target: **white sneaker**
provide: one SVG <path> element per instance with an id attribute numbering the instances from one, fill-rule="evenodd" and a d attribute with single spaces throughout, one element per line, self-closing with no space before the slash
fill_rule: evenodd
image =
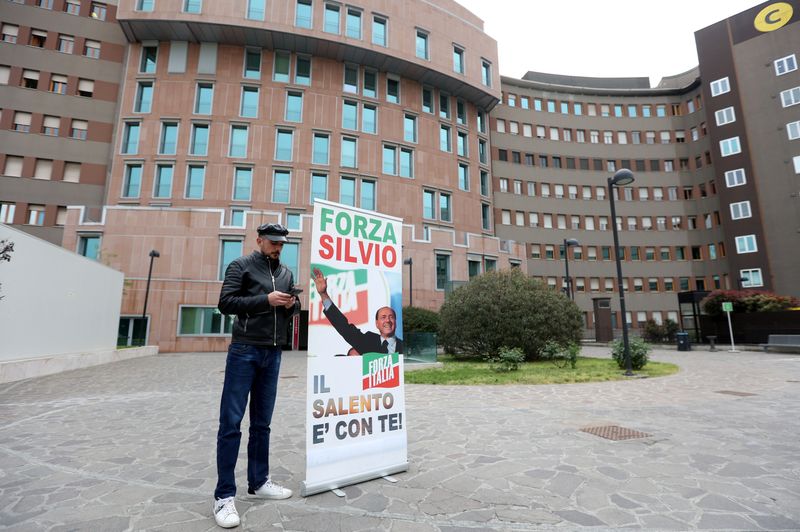
<path id="1" fill-rule="evenodd" d="M 268 478 L 266 482 L 261 487 L 256 490 L 248 489 L 248 493 L 252 497 L 277 500 L 290 498 L 293 494 L 292 490 L 283 487 L 274 483 Z"/>
<path id="2" fill-rule="evenodd" d="M 217 525 L 223 528 L 232 528 L 240 525 L 240 518 L 235 506 L 235 497 L 229 497 L 224 499 L 216 500 L 214 504 L 214 515 Z"/>

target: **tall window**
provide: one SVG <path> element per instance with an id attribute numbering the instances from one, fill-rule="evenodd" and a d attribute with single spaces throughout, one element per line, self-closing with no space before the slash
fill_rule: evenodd
<path id="1" fill-rule="evenodd" d="M 450 127 L 445 125 L 440 125 L 440 151 L 450 152 L 452 151 L 451 140 L 451 136 Z"/>
<path id="2" fill-rule="evenodd" d="M 220 265 L 218 279 L 223 280 L 227 267 L 236 259 L 242 256 L 243 252 L 243 242 L 240 240 L 221 240 Z"/>
<path id="3" fill-rule="evenodd" d="M 121 197 L 124 198 L 138 198 L 140 194 L 142 168 L 142 164 L 128 164 L 125 168 L 125 172 L 123 182 L 123 187 Z"/>
<path id="4" fill-rule="evenodd" d="M 248 126 L 244 125 L 232 125 L 231 129 L 229 149 L 229 157 L 243 158 L 247 157 L 248 133 Z"/>
<path id="5" fill-rule="evenodd" d="M 395 103 L 400 103 L 400 80 L 387 74 L 387 93 L 386 98 L 388 102 Z"/>
<path id="6" fill-rule="evenodd" d="M 416 57 L 427 60 L 429 59 L 428 33 L 421 30 L 416 30 Z"/>
<path id="7" fill-rule="evenodd" d="M 273 177 L 272 201 L 276 203 L 289 203 L 290 199 L 290 185 L 291 175 L 288 170 L 275 170 Z"/>
<path id="8" fill-rule="evenodd" d="M 376 186 L 375 181 L 371 180 L 362 179 L 360 183 L 360 207 L 364 209 L 375 210 L 376 206 L 376 197 L 375 190 Z"/>
<path id="9" fill-rule="evenodd" d="M 436 290 L 444 290 L 450 282 L 450 255 L 436 253 L 435 257 Z"/>
<path id="10" fill-rule="evenodd" d="M 347 37 L 355 39 L 361 39 L 361 23 L 362 11 L 352 8 L 347 8 L 345 33 Z"/>
<path id="11" fill-rule="evenodd" d="M 278 129 L 276 136 L 276 140 L 275 159 L 283 161 L 291 161 L 293 152 L 293 131 Z"/>
<path id="12" fill-rule="evenodd" d="M 373 16 L 372 33 L 372 43 L 381 46 L 386 47 L 388 44 L 387 25 L 387 21 L 385 18 L 378 16 Z"/>
<path id="13" fill-rule="evenodd" d="M 357 168 L 357 139 L 354 138 L 344 137 L 341 143 L 340 166 L 350 168 Z"/>
<path id="14" fill-rule="evenodd" d="M 197 88 L 194 111 L 195 114 L 200 114 L 207 115 L 211 114 L 213 98 L 213 84 L 209 83 L 198 83 Z"/>
<path id="15" fill-rule="evenodd" d="M 333 4 L 325 4 L 323 31 L 335 34 L 340 34 L 340 6 Z"/>
<path id="16" fill-rule="evenodd" d="M 403 177 L 414 178 L 414 167 L 413 150 L 406 148 L 401 148 L 399 154 L 399 175 Z"/>
<path id="17" fill-rule="evenodd" d="M 397 156 L 396 158 L 397 149 L 395 146 L 387 145 L 383 145 L 383 173 L 391 175 L 397 175 Z"/>
<path id="18" fill-rule="evenodd" d="M 343 91 L 351 93 L 358 93 L 358 66 L 351 64 L 345 64 L 344 71 L 344 78 Z"/>
<path id="19" fill-rule="evenodd" d="M 191 155 L 204 156 L 208 154 L 209 124 L 193 124 L 192 129 L 192 134 L 189 154 Z"/>
<path id="20" fill-rule="evenodd" d="M 312 174 L 311 187 L 311 203 L 316 199 L 327 200 L 328 180 L 328 176 L 325 174 L 316 172 Z"/>
<path id="21" fill-rule="evenodd" d="M 328 135 L 323 133 L 314 133 L 312 155 L 312 163 L 316 165 L 329 165 L 329 145 L 330 143 Z"/>
<path id="22" fill-rule="evenodd" d="M 259 87 L 250 87 L 246 86 L 242 88 L 240 110 L 240 116 L 250 118 L 256 118 L 258 115 L 259 91 Z"/>
<path id="23" fill-rule="evenodd" d="M 355 206 L 356 191 L 355 193 L 356 185 L 356 181 L 354 178 L 342 177 L 340 181 L 340 193 L 339 202 L 346 205 Z"/>
<path id="24" fill-rule="evenodd" d="M 143 46 L 141 52 L 140 68 L 139 69 L 140 73 L 155 73 L 156 69 L 158 52 L 158 46 Z"/>
<path id="25" fill-rule="evenodd" d="M 178 123 L 174 122 L 162 122 L 161 136 L 159 144 L 159 154 L 164 155 L 172 155 L 176 154 L 177 149 L 178 127 Z"/>
<path id="26" fill-rule="evenodd" d="M 137 91 L 134 106 L 134 112 L 141 113 L 148 113 L 151 111 L 151 107 L 153 94 L 153 82 L 149 81 L 140 81 L 137 87 Z"/>
<path id="27" fill-rule="evenodd" d="M 126 122 L 124 127 L 121 151 L 122 154 L 136 154 L 138 151 L 138 147 L 140 128 L 140 122 Z"/>
<path id="28" fill-rule="evenodd" d="M 377 110 L 376 106 L 367 104 L 362 104 L 362 126 L 361 130 L 366 133 L 375 134 L 377 133 Z"/>
<path id="29" fill-rule="evenodd" d="M 307 56 L 297 55 L 296 60 L 294 78 L 294 82 L 299 85 L 311 85 L 311 58 Z"/>
<path id="30" fill-rule="evenodd" d="M 253 168 L 248 168 L 236 167 L 234 173 L 234 179 L 232 200 L 248 201 L 251 199 L 252 177 Z"/>
<path id="31" fill-rule="evenodd" d="M 459 188 L 466 191 L 470 190 L 469 179 L 469 169 L 468 165 L 464 164 L 458 164 L 458 178 Z"/>
<path id="32" fill-rule="evenodd" d="M 295 27 L 311 29 L 313 17 L 312 4 L 312 0 L 297 0 L 295 16 Z"/>
<path id="33" fill-rule="evenodd" d="M 483 60 L 481 64 L 481 69 L 482 83 L 486 86 L 492 87 L 491 63 L 485 60 Z"/>
<path id="34" fill-rule="evenodd" d="M 373 98 L 377 98 L 377 72 L 369 69 L 365 69 L 363 77 L 363 89 L 362 94 L 366 97 Z"/>
<path id="35" fill-rule="evenodd" d="M 171 195 L 173 176 L 173 165 L 159 164 L 156 168 L 156 173 L 154 183 L 153 198 L 169 198 Z"/>
<path id="36" fill-rule="evenodd" d="M 342 129 L 358 130 L 358 106 L 357 102 L 351 101 L 344 101 L 342 109 Z"/>
<path id="37" fill-rule="evenodd" d="M 416 116 L 408 114 L 404 114 L 404 141 L 409 142 L 417 142 L 417 120 Z"/>
<path id="38" fill-rule="evenodd" d="M 197 165 L 189 165 L 187 172 L 185 195 L 186 199 L 202 199 L 203 197 L 205 173 L 205 167 Z"/>
<path id="39" fill-rule="evenodd" d="M 245 50 L 244 71 L 243 77 L 250 79 L 260 79 L 261 63 L 261 49 L 248 48 Z"/>
<path id="40" fill-rule="evenodd" d="M 302 122 L 303 100 L 303 95 L 301 92 L 291 91 L 287 93 L 285 116 L 285 120 L 291 122 Z"/>
<path id="41" fill-rule="evenodd" d="M 454 72 L 464 74 L 464 50 L 458 47 L 453 47 L 453 68 Z"/>

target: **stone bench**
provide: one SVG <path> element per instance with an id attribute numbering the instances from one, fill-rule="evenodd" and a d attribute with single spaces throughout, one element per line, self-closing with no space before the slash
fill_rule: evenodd
<path id="1" fill-rule="evenodd" d="M 783 348 L 800 349 L 800 335 L 789 334 L 773 335 L 772 334 L 768 336 L 768 342 L 760 345 L 765 352 L 770 348 Z"/>

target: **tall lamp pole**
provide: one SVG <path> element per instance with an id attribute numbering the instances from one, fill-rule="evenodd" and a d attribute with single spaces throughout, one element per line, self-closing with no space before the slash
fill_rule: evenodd
<path id="1" fill-rule="evenodd" d="M 413 260 L 410 256 L 409 258 L 404 260 L 403 264 L 409 266 L 409 306 L 413 307 Z"/>
<path id="2" fill-rule="evenodd" d="M 565 273 L 566 285 L 567 297 L 572 300 L 574 300 L 574 293 L 572 289 L 572 284 L 569 272 L 568 255 L 569 247 L 579 245 L 579 242 L 575 239 L 566 239 L 566 237 L 563 241 L 563 245 L 565 265 Z"/>
<path id="3" fill-rule="evenodd" d="M 146 313 L 150 286 L 153 266 L 154 258 L 160 257 L 159 252 L 155 250 L 151 250 L 149 254 L 150 258 L 150 262 L 148 275 L 146 287 L 145 297 L 142 315 L 142 319 L 146 319 Z"/>
<path id="4" fill-rule="evenodd" d="M 609 199 L 614 243 L 614 251 L 616 262 L 617 275 L 620 305 L 622 317 L 622 323 L 624 354 L 626 370 L 624 375 L 629 376 L 633 375 L 627 325 L 625 301 L 621 264 L 619 253 L 619 244 L 614 195 L 612 190 L 616 186 L 625 186 L 630 184 L 635 180 L 634 175 L 629 169 L 623 168 L 615 173 L 613 177 L 608 177 L 608 195 Z"/>

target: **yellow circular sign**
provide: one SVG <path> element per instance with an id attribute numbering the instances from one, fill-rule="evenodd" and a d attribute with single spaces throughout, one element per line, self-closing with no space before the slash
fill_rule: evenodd
<path id="1" fill-rule="evenodd" d="M 793 8 L 789 3 L 781 2 L 771 4 L 760 11 L 754 20 L 754 25 L 756 29 L 762 32 L 770 32 L 779 29 L 788 23 L 793 14 Z"/>

